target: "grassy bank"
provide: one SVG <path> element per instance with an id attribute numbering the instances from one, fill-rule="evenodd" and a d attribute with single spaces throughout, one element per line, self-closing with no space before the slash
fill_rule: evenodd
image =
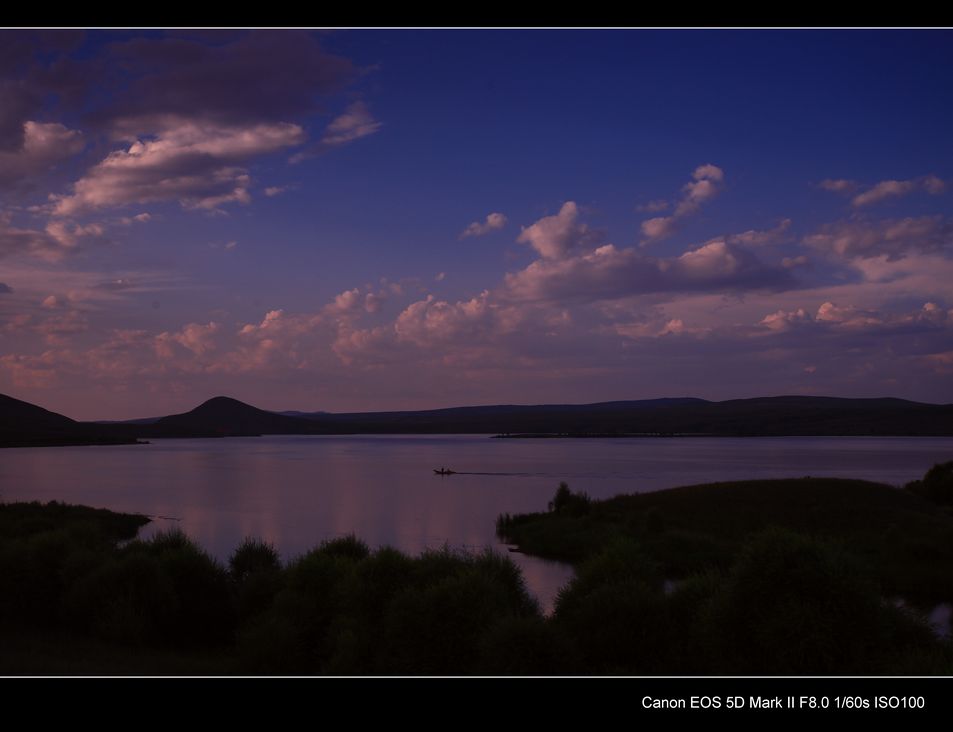
<path id="1" fill-rule="evenodd" d="M 708 571 L 727 571 L 753 534 L 775 526 L 841 546 L 872 572 L 886 594 L 901 596 L 924 606 L 953 601 L 953 516 L 949 509 L 910 492 L 866 481 L 817 478 L 765 480 L 705 484 L 593 501 L 565 489 L 563 503 L 541 513 L 499 517 L 498 534 L 528 553 L 575 563 L 583 562 L 616 541 L 635 541 L 668 578 L 677 579 Z"/>

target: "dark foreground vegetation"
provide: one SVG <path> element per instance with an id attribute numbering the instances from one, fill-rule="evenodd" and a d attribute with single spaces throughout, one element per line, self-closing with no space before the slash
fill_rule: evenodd
<path id="1" fill-rule="evenodd" d="M 562 485 L 544 514 L 500 518 L 499 532 L 528 551 L 573 560 L 577 576 L 559 595 L 553 616 L 544 618 L 512 561 L 493 553 L 463 554 L 444 549 L 411 557 L 387 547 L 372 551 L 354 536 L 332 540 L 285 564 L 270 545 L 249 538 L 236 549 L 225 567 L 180 533 L 162 534 L 148 541 L 130 540 L 146 518 L 58 504 L 0 504 L 0 673 L 199 674 L 948 674 L 953 672 L 951 643 L 936 637 L 918 613 L 886 599 L 900 597 L 924 607 L 953 599 L 953 515 L 909 491 L 858 481 L 808 479 L 707 485 L 594 502 Z"/>
<path id="2" fill-rule="evenodd" d="M 937 639 L 923 622 L 923 612 L 938 604 L 953 602 L 953 513 L 949 509 L 953 463 L 945 463 L 906 487 L 906 491 L 866 481 L 827 479 L 772 480 L 709 484 L 597 501 L 562 484 L 545 513 L 499 517 L 497 533 L 526 552 L 575 563 L 578 575 L 558 599 L 553 625 L 568 627 L 584 658 L 583 667 L 596 672 L 739 674 L 953 674 L 953 648 L 948 640 Z"/>

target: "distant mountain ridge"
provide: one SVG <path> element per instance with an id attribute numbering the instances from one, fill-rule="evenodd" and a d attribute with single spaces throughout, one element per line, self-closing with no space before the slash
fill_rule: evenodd
<path id="1" fill-rule="evenodd" d="M 893 398 L 854 399 L 831 397 L 779 396 L 713 402 L 697 398 L 668 398 L 632 401 L 617 401 L 589 404 L 499 405 L 415 411 L 361 413 L 306 413 L 301 416 L 342 432 L 373 433 L 513 433 L 585 435 L 642 434 L 742 436 L 827 435 L 953 435 L 953 405 L 934 405 Z"/>
<path id="2" fill-rule="evenodd" d="M 432 410 L 348 413 L 266 411 L 226 396 L 213 397 L 189 412 L 156 418 L 110 423 L 81 423 L 20 400 L 0 394 L 0 446 L 18 446 L 76 444 L 115 444 L 155 438 L 249 436 L 269 434 L 478 434 L 583 436 L 646 435 L 778 436 L 810 435 L 925 436 L 953 436 L 953 405 L 926 404 L 893 398 L 854 399 L 831 397 L 777 396 L 714 402 L 692 397 L 576 404 L 466 406 Z"/>

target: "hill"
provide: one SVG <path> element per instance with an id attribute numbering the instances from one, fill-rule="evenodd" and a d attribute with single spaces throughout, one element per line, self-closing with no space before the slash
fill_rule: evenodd
<path id="1" fill-rule="evenodd" d="M 252 436 L 266 434 L 315 434 L 321 429 L 315 422 L 262 410 L 229 397 L 219 396 L 208 400 L 189 412 L 160 418 L 151 425 L 138 425 L 139 433 L 155 436 L 175 435 L 192 436 Z"/>
<path id="2" fill-rule="evenodd" d="M 117 434 L 106 426 L 80 423 L 69 418 L 24 401 L 0 394 L 0 447 L 22 447 L 64 445 L 115 444 L 135 442 L 135 437 Z"/>

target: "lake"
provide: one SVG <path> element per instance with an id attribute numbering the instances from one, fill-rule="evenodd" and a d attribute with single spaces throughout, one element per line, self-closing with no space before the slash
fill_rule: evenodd
<path id="1" fill-rule="evenodd" d="M 0 449 L 0 500 L 55 500 L 165 517 L 147 526 L 143 535 L 178 526 L 223 561 L 246 535 L 272 541 L 286 559 L 302 553 L 324 540 L 353 533 L 372 546 L 390 545 L 410 553 L 445 546 L 469 549 L 492 547 L 505 552 L 494 531 L 497 514 L 544 510 L 561 480 L 598 498 L 704 482 L 756 478 L 815 476 L 863 478 L 898 485 L 919 477 L 935 463 L 953 459 L 953 438 L 857 438 L 849 437 L 543 439 L 491 439 L 486 436 L 280 436 L 195 440 L 157 440 L 151 445 Z M 566 565 L 512 553 L 530 588 L 547 610 L 572 571 Z M 445 466 L 460 472 L 438 477 L 431 470 Z"/>

